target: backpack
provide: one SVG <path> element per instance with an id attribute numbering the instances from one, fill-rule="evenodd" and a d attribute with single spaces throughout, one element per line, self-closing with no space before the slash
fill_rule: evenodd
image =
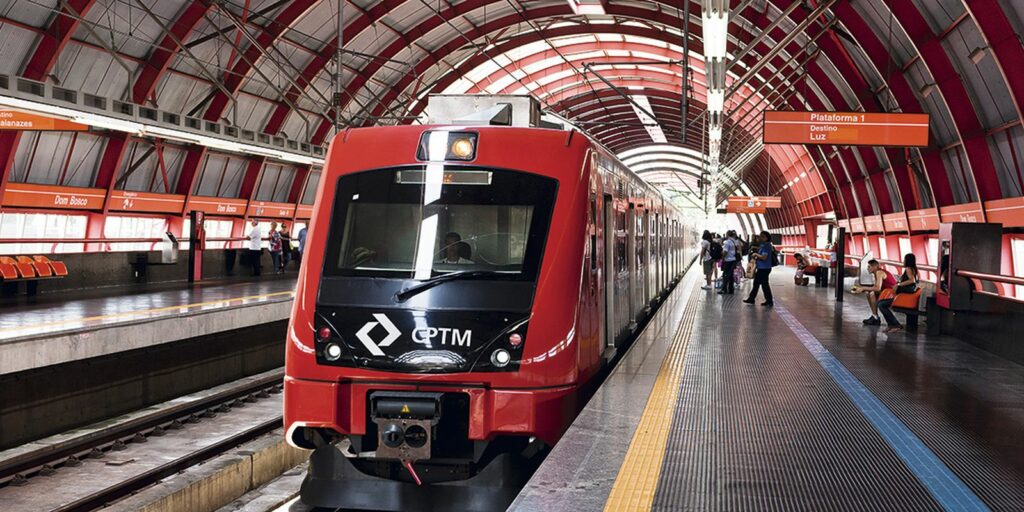
<path id="1" fill-rule="evenodd" d="M 709 250 L 709 254 L 712 260 L 721 260 L 723 255 L 723 248 L 721 244 L 715 241 L 711 241 Z"/>
<path id="2" fill-rule="evenodd" d="M 777 266 L 780 264 L 779 255 L 778 251 L 772 245 L 771 250 L 771 254 L 770 259 L 772 268 L 773 267 Z"/>

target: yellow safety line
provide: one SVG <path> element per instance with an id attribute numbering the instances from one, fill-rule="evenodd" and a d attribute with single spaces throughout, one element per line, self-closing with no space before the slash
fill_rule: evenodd
<path id="1" fill-rule="evenodd" d="M 676 404 L 682 372 L 696 310 L 695 294 L 687 304 L 682 320 L 657 376 L 655 383 L 605 506 L 605 511 L 649 511 L 652 505 L 660 474 Z"/>
<path id="2" fill-rule="evenodd" d="M 167 311 L 178 310 L 241 301 L 256 299 L 264 299 L 277 296 L 290 295 L 294 295 L 294 291 L 284 291 L 265 294 L 239 297 L 181 305 L 163 307 L 153 309 L 125 312 L 99 316 L 40 323 L 4 328 L 0 328 L 0 332 L 5 332 L 34 329 L 41 327 L 59 325 L 91 322 L 116 318 L 136 316 Z"/>

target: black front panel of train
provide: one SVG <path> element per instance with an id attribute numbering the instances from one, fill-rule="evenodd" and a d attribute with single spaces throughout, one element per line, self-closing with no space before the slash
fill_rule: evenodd
<path id="1" fill-rule="evenodd" d="M 528 172 L 441 163 L 366 171 L 342 176 L 336 184 L 316 309 L 315 337 L 319 364 L 415 373 L 444 373 L 478 371 L 517 371 L 527 337 L 526 330 L 558 189 L 557 180 Z"/>
<path id="2" fill-rule="evenodd" d="M 387 308 L 362 308 L 317 306 L 316 327 L 318 334 L 325 327 L 331 332 L 328 337 L 317 336 L 316 355 L 319 364 L 354 367 L 410 373 L 444 373 L 478 371 L 517 371 L 527 337 L 528 315 L 508 312 L 422 311 Z M 509 339 L 518 340 L 514 345 Z"/>

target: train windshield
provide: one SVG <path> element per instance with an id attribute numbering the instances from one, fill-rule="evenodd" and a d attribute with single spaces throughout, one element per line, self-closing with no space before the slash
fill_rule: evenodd
<path id="1" fill-rule="evenodd" d="M 515 171 L 430 165 L 421 167 L 369 171 L 343 176 L 338 181 L 324 272 L 326 276 L 364 276 L 427 279 L 451 272 L 484 271 L 498 279 L 534 280 L 537 272 L 556 194 L 557 182 L 551 178 Z"/>

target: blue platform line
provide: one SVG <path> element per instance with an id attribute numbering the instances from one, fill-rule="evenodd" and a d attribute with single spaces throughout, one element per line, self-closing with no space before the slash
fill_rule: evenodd
<path id="1" fill-rule="evenodd" d="M 985 511 L 990 510 L 973 491 L 954 473 L 901 421 L 836 358 L 784 307 L 776 305 L 775 311 L 833 380 L 843 391 L 940 505 L 947 511 Z"/>

